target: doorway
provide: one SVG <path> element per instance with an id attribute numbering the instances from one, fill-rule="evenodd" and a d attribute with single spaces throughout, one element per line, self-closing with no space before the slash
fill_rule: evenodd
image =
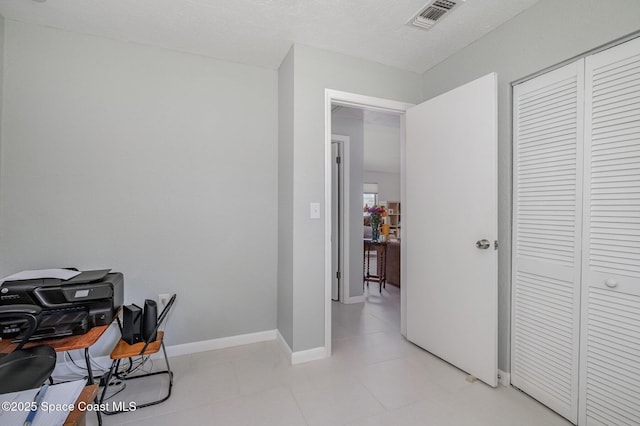
<path id="1" fill-rule="evenodd" d="M 400 334 L 400 233 L 401 229 L 400 158 L 400 115 L 337 105 L 332 105 L 332 156 L 337 160 L 332 162 L 333 215 L 332 220 L 333 277 L 334 281 L 332 292 L 333 340 L 380 331 L 390 331 Z M 381 222 L 380 233 L 381 244 L 370 244 L 373 231 L 371 224 L 378 215 Z M 336 134 L 349 139 L 348 146 L 343 150 Z M 350 182 L 343 186 L 350 190 L 351 196 L 344 191 L 341 182 L 348 177 Z M 340 247 L 346 241 L 351 248 L 343 252 Z M 341 234 L 343 221 L 350 229 Z M 380 215 L 372 212 L 382 208 L 385 212 Z M 373 275 L 363 284 L 363 275 Z M 347 307 L 342 304 L 359 305 Z"/>
<path id="2" fill-rule="evenodd" d="M 334 175 L 333 164 L 334 160 L 333 143 L 334 139 L 331 115 L 333 106 L 345 107 L 393 115 L 399 123 L 400 143 L 399 161 L 401 171 L 403 167 L 404 133 L 404 111 L 412 105 L 389 100 L 358 95 L 330 90 L 325 90 L 326 112 L 325 129 L 326 140 L 325 149 L 326 167 L 325 198 L 327 202 L 325 208 L 326 228 L 325 251 L 325 272 L 325 346 L 327 354 L 331 355 L 332 325 L 332 301 L 335 297 L 334 265 L 335 253 L 332 237 L 336 227 L 333 222 L 336 217 L 333 204 L 337 202 L 334 186 Z M 340 292 L 343 296 L 341 303 L 352 303 L 365 302 L 362 290 L 362 255 L 353 255 L 355 251 L 362 252 L 353 247 L 362 247 L 363 217 L 363 209 L 359 202 L 358 212 L 359 217 L 349 221 L 350 225 L 349 237 L 346 237 L 346 229 L 342 228 L 344 241 L 349 241 L 350 250 L 349 273 L 350 286 L 343 285 L 348 280 L 344 280 Z M 396 295 L 400 300 L 400 331 L 404 336 L 405 330 L 404 295 L 401 286 Z M 403 199 L 404 183 L 404 178 L 401 172 L 399 178 L 400 187 L 398 200 L 390 200 L 399 202 Z M 359 186 L 358 196 L 362 199 L 364 178 L 362 176 Z M 343 217 L 346 213 L 346 201 L 343 201 Z M 400 277 L 402 274 L 403 264 L 400 260 Z M 352 191 L 350 199 L 353 200 L 356 192 Z M 378 289 L 377 285 L 371 285 L 371 289 Z M 344 259 L 341 267 L 344 275 L 344 263 Z M 350 188 L 355 184 L 352 180 Z M 356 160 L 352 154 L 352 161 Z M 349 144 L 354 144 L 352 139 Z M 400 251 L 402 245 L 400 240 Z"/>

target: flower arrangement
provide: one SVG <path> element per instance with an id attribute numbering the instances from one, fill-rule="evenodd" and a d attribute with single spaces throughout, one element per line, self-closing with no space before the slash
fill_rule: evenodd
<path id="1" fill-rule="evenodd" d="M 382 222 L 382 217 L 386 215 L 385 212 L 385 208 L 382 206 L 372 206 L 367 211 L 370 215 L 370 225 L 372 229 L 372 240 L 377 241 L 379 236 L 380 226 Z"/>

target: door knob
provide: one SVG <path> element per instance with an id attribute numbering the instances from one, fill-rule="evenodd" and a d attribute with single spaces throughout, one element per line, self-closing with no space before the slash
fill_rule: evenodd
<path id="1" fill-rule="evenodd" d="M 605 281 L 605 285 L 610 288 L 614 288 L 618 285 L 617 281 L 613 278 L 609 278 Z"/>
<path id="2" fill-rule="evenodd" d="M 489 248 L 491 244 L 490 241 L 489 241 L 485 239 L 481 239 L 483 240 L 478 240 L 476 243 L 476 247 L 479 249 L 487 249 Z"/>

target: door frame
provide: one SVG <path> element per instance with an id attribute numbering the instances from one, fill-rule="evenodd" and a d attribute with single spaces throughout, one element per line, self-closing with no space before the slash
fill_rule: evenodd
<path id="1" fill-rule="evenodd" d="M 332 181 L 331 177 L 332 155 L 331 151 L 332 133 L 331 110 L 332 104 L 369 110 L 381 111 L 399 115 L 401 119 L 401 203 L 405 198 L 405 176 L 404 172 L 405 162 L 405 122 L 404 115 L 407 109 L 415 105 L 413 104 L 330 89 L 325 89 L 325 194 L 324 198 L 325 204 L 325 241 L 324 245 L 325 251 L 325 292 L 324 296 L 325 308 L 325 346 L 326 356 L 331 356 L 331 350 L 332 328 L 331 324 L 332 282 L 332 249 L 331 245 Z M 406 336 L 406 291 L 405 284 L 401 283 L 401 334 Z M 401 276 L 404 276 L 405 267 L 403 258 L 401 255 Z M 404 249 L 404 239 L 401 239 L 401 253 Z"/>
<path id="2" fill-rule="evenodd" d="M 350 198 L 350 137 L 336 134 L 331 134 L 331 142 L 337 142 L 341 147 L 341 180 L 340 184 L 341 188 L 341 200 L 342 210 L 339 219 L 342 225 L 340 228 L 340 250 L 341 272 L 340 286 L 338 298 L 340 303 L 350 303 L 348 290 L 349 286 L 350 270 L 350 243 L 349 245 L 350 222 L 348 212 L 348 201 Z M 333 276 L 333 264 L 332 266 L 331 276 Z"/>

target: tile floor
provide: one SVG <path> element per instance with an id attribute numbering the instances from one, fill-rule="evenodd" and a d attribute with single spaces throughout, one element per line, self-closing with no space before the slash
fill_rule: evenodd
<path id="1" fill-rule="evenodd" d="M 291 366 L 275 341 L 170 358 L 175 377 L 172 397 L 163 404 L 115 416 L 105 416 L 104 424 L 167 425 L 185 424 L 228 425 L 321 425 L 406 426 L 415 425 L 570 425 L 565 420 L 527 396 L 511 388 L 501 387 L 494 389 L 480 382 L 468 383 L 464 373 L 406 341 L 399 333 L 400 323 L 399 288 L 388 285 L 381 295 L 375 285 L 365 291 L 366 303 L 346 305 L 333 302 L 333 356 L 328 359 Z M 157 396 L 164 378 L 156 376 L 127 383 L 127 389 L 113 399 L 126 398 L 128 393 L 136 393 L 138 398 Z M 96 424 L 95 416 L 89 415 L 87 424 Z"/>

